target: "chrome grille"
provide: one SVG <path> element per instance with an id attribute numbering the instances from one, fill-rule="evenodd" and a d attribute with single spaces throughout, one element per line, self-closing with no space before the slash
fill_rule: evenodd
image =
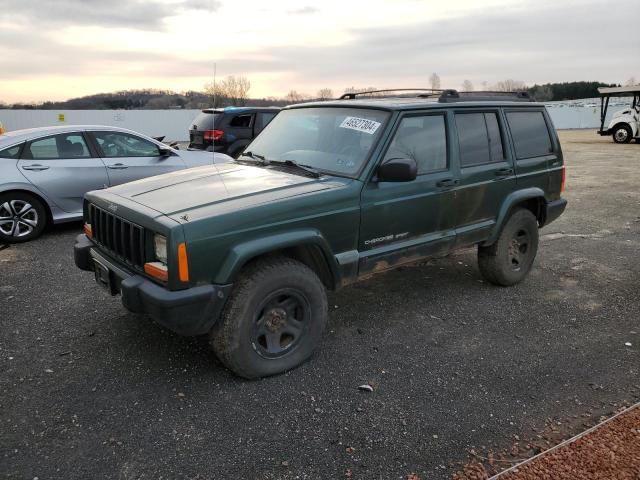
<path id="1" fill-rule="evenodd" d="M 92 229 L 93 240 L 108 251 L 114 256 L 124 261 L 128 264 L 142 271 L 145 261 L 145 248 L 144 229 L 137 225 L 114 215 L 100 208 L 93 204 L 89 204 L 89 213 Z"/>

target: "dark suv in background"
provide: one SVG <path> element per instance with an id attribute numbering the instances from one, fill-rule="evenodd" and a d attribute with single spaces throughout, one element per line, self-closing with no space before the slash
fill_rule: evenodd
<path id="1" fill-rule="evenodd" d="M 193 149 L 213 151 L 228 154 L 236 159 L 243 150 L 264 128 L 275 116 L 281 110 L 276 107 L 227 107 L 222 109 L 204 109 L 194 120 L 189 133 L 190 139 L 189 148 Z"/>

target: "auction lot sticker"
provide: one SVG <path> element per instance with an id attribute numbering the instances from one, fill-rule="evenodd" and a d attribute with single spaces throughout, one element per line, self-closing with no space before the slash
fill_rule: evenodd
<path id="1" fill-rule="evenodd" d="M 373 135 L 381 124 L 382 123 L 362 118 L 348 116 L 343 121 L 340 125 L 341 128 L 346 128 L 370 134 Z"/>

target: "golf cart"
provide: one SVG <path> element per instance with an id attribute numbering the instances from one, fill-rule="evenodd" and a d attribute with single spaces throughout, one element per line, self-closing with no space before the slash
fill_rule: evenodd
<path id="1" fill-rule="evenodd" d="M 629 143 L 632 138 L 636 138 L 636 142 L 640 142 L 640 85 L 620 87 L 598 87 L 601 98 L 601 109 L 600 116 L 601 124 L 598 133 L 601 135 L 612 135 L 614 142 L 619 143 Z M 628 108 L 614 113 L 607 129 L 603 128 L 609 104 L 610 97 L 633 97 L 631 108 Z"/>

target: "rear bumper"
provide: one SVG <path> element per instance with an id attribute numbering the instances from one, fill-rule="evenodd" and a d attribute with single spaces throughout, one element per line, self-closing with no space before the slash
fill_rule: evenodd
<path id="1" fill-rule="evenodd" d="M 148 314 L 157 322 L 180 335 L 198 335 L 208 333 L 219 317 L 231 289 L 232 285 L 203 285 L 177 291 L 170 291 L 140 275 L 122 267 L 97 250 L 90 239 L 81 234 L 77 237 L 74 249 L 74 257 L 77 268 L 88 271 L 94 271 L 94 265 L 98 262 L 108 269 L 112 294 L 121 293 L 123 304 L 130 312 Z"/>
<path id="2" fill-rule="evenodd" d="M 567 200 L 561 197 L 560 199 L 546 203 L 545 221 L 544 225 L 547 225 L 558 218 L 564 211 L 567 204 Z"/>

